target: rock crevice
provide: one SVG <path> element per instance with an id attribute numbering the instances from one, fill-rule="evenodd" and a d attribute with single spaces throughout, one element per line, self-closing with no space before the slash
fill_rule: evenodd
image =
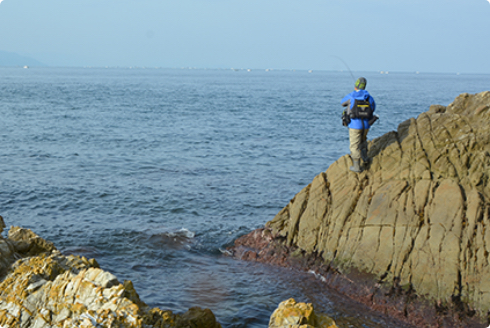
<path id="1" fill-rule="evenodd" d="M 350 171 L 350 159 L 347 155 L 340 158 L 295 196 L 293 200 L 264 227 L 270 231 L 271 243 L 279 237 L 286 238 L 288 247 L 311 257 L 321 257 L 321 264 L 337 272 L 358 272 L 369 275 L 385 287 L 411 293 L 441 309 L 451 307 L 461 309 L 467 315 L 476 314 L 485 321 L 490 310 L 490 269 L 488 258 L 490 246 L 490 91 L 472 95 L 462 94 L 448 106 L 433 105 L 427 112 L 401 123 L 396 130 L 369 142 L 369 156 L 373 159 L 368 169 L 358 175 Z M 259 260 L 261 255 L 270 259 L 263 250 L 254 257 Z M 244 243 L 239 241 L 236 248 Z"/>

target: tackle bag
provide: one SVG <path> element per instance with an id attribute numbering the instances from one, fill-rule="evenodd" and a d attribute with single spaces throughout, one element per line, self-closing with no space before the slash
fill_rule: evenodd
<path id="1" fill-rule="evenodd" d="M 372 119 L 373 115 L 373 110 L 369 101 L 370 100 L 363 100 L 355 99 L 355 102 L 353 108 L 352 106 L 350 117 L 356 119 Z"/>

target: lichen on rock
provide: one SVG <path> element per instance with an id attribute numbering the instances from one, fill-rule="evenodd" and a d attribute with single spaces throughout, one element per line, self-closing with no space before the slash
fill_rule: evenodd
<path id="1" fill-rule="evenodd" d="M 327 315 L 315 312 L 313 304 L 309 303 L 299 303 L 292 299 L 281 302 L 278 307 L 271 316 L 268 328 L 338 328 L 334 320 Z"/>
<path id="2" fill-rule="evenodd" d="M 156 308 L 151 308 L 141 301 L 130 280 L 120 283 L 115 275 L 101 269 L 95 260 L 73 255 L 66 256 L 57 251 L 53 244 L 43 239 L 30 230 L 12 226 L 7 239 L 0 238 L 0 257 L 5 275 L 0 283 L 0 327 L 19 328 L 36 328 L 67 327 L 100 328 L 110 327 L 131 328 L 149 327 L 157 328 L 172 327 L 221 328 L 213 314 L 209 309 L 193 308 L 183 314 L 176 314 Z"/>

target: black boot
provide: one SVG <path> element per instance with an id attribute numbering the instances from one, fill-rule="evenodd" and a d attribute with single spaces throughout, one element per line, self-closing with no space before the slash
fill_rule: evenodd
<path id="1" fill-rule="evenodd" d="M 362 172 L 360 165 L 360 159 L 352 159 L 353 164 L 354 165 L 350 167 L 350 170 L 354 172 L 358 173 Z"/>
<path id="2" fill-rule="evenodd" d="M 368 154 L 367 149 L 362 149 L 361 152 L 361 156 L 362 160 L 366 165 L 370 163 L 372 159 L 368 157 Z"/>

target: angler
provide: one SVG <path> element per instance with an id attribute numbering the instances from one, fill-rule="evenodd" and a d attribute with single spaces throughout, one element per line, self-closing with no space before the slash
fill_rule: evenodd
<path id="1" fill-rule="evenodd" d="M 347 107 L 344 111 L 342 117 L 343 125 L 349 128 L 350 151 L 353 164 L 350 168 L 350 170 L 357 173 L 362 172 L 360 162 L 362 158 L 365 167 L 371 160 L 368 156 L 368 150 L 367 135 L 370 127 L 378 118 L 374 113 L 376 106 L 374 99 L 365 89 L 367 82 L 364 77 L 359 77 L 355 83 L 354 91 L 345 96 L 341 101 L 342 106 Z"/>

